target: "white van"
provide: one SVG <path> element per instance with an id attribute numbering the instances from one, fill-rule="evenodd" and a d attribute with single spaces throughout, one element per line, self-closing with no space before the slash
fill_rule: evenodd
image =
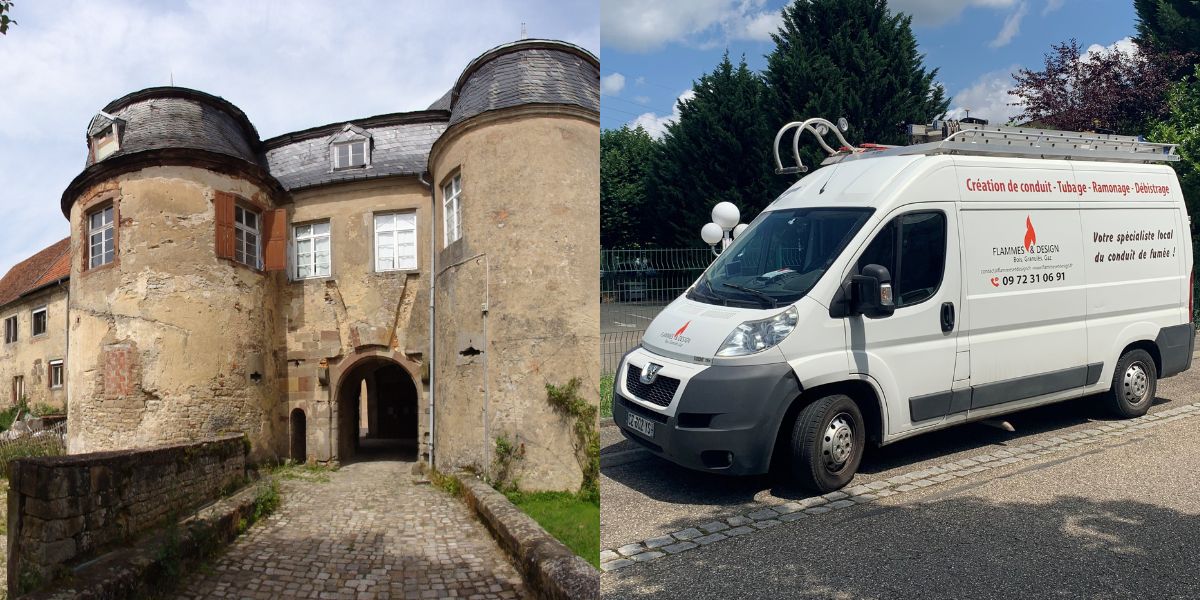
<path id="1" fill-rule="evenodd" d="M 1194 345 L 1191 303 L 1193 259 L 1188 216 L 1175 172 L 1162 162 L 1176 159 L 1173 147 L 1117 136 L 969 126 L 942 141 L 873 151 L 834 152 L 822 138 L 831 131 L 849 148 L 832 122 L 814 118 L 783 129 L 795 128 L 794 155 L 802 132 L 812 132 L 833 157 L 790 188 L 761 213 L 688 290 L 656 316 L 638 348 L 624 356 L 614 386 L 614 420 L 624 433 L 656 454 L 692 469 L 731 474 L 767 473 L 773 459 L 784 458 L 800 484 L 826 493 L 851 481 L 866 443 L 886 444 L 922 433 L 1091 394 L 1124 417 L 1141 416 L 1153 402 L 1157 380 L 1189 369 Z"/>

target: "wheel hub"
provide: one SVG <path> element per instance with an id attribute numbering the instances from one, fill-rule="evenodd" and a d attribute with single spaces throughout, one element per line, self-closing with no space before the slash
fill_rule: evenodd
<path id="1" fill-rule="evenodd" d="M 831 420 L 823 434 L 822 443 L 822 453 L 826 466 L 832 470 L 840 469 L 850 457 L 854 446 L 854 433 L 849 416 L 844 413 L 840 413 Z"/>
<path id="2" fill-rule="evenodd" d="M 1132 404 L 1139 404 L 1147 399 L 1149 388 L 1149 380 L 1145 368 L 1141 363 L 1135 362 L 1129 366 L 1124 374 L 1122 387 L 1124 399 Z"/>

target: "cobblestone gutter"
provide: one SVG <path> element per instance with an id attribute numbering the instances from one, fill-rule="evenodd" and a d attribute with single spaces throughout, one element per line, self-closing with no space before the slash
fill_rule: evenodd
<path id="1" fill-rule="evenodd" d="M 475 511 L 517 565 L 529 588 L 539 598 L 550 600 L 586 600 L 599 598 L 599 572 L 588 563 L 548 533 L 531 518 L 515 506 L 503 495 L 467 472 L 459 475 L 465 500 L 470 508 Z"/>

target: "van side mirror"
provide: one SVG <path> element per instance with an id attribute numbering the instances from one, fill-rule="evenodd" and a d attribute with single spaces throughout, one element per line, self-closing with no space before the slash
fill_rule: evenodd
<path id="1" fill-rule="evenodd" d="M 886 267 L 875 264 L 863 266 L 861 274 L 850 277 L 850 290 L 851 294 L 850 305 L 852 314 L 860 314 L 872 318 L 882 318 L 892 315 L 895 310 L 893 291 L 890 274 Z"/>

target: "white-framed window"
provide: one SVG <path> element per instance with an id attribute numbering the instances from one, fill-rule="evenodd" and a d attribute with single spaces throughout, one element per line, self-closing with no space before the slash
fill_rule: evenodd
<path id="1" fill-rule="evenodd" d="M 18 341 L 18 317 L 14 315 L 4 319 L 4 341 L 6 345 Z"/>
<path id="2" fill-rule="evenodd" d="M 47 307 L 44 306 L 31 310 L 31 322 L 32 336 L 35 337 L 47 334 L 48 316 L 48 312 Z"/>
<path id="3" fill-rule="evenodd" d="M 14 405 L 26 398 L 24 383 L 24 376 L 14 376 L 12 383 L 12 399 Z"/>
<path id="4" fill-rule="evenodd" d="M 293 251 L 296 266 L 295 277 L 299 279 L 326 277 L 330 276 L 330 223 L 328 221 L 293 226 L 293 233 L 294 244 Z"/>
<path id="5" fill-rule="evenodd" d="M 376 214 L 374 218 L 375 226 L 375 256 L 377 272 L 401 270 L 417 270 L 417 220 L 415 211 L 400 212 Z"/>
<path id="6" fill-rule="evenodd" d="M 61 389 L 63 386 L 64 377 L 63 360 L 59 359 L 60 360 L 51 360 L 49 363 L 49 374 L 48 378 L 51 389 Z"/>
<path id="7" fill-rule="evenodd" d="M 332 150 L 335 170 L 364 167 L 368 164 L 368 140 L 364 139 L 334 144 Z"/>
<path id="8" fill-rule="evenodd" d="M 89 213 L 89 268 L 95 268 L 113 262 L 115 257 L 115 238 L 114 207 L 110 205 Z"/>
<path id="9" fill-rule="evenodd" d="M 235 260 L 253 268 L 261 268 L 261 221 L 260 216 L 257 212 L 236 204 L 234 208 L 235 218 Z"/>
<path id="10" fill-rule="evenodd" d="M 443 186 L 444 246 L 448 245 L 462 238 L 461 223 L 461 203 L 460 199 L 462 191 L 461 180 L 461 175 L 456 175 Z"/>

